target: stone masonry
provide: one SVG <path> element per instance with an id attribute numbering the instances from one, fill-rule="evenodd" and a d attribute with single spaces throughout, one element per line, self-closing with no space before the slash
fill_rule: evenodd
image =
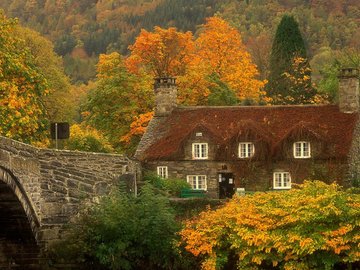
<path id="1" fill-rule="evenodd" d="M 98 196 L 106 194 L 114 184 L 118 182 L 121 177 L 125 175 L 135 181 L 137 164 L 122 155 L 65 151 L 36 148 L 25 144 L 2 137 L 0 137 L 0 181 L 9 186 L 20 202 L 25 212 L 36 240 L 40 247 L 44 248 L 53 241 L 61 238 L 63 227 L 78 211 L 80 204 L 84 199 L 91 200 Z"/>
<path id="2" fill-rule="evenodd" d="M 339 107 L 341 111 L 347 113 L 351 113 L 358 112 L 360 108 L 359 99 L 360 98 L 359 91 L 359 70 L 357 69 L 347 68 L 349 69 L 342 69 L 339 75 Z"/>

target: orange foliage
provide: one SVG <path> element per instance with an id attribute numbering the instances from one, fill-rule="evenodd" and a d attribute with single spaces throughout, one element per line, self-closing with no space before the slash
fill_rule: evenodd
<path id="1" fill-rule="evenodd" d="M 263 94 L 261 91 L 265 83 L 254 78 L 259 75 L 256 66 L 256 65 L 252 63 L 251 56 L 246 50 L 242 42 L 240 33 L 235 28 L 230 26 L 227 22 L 220 18 L 216 17 L 207 18 L 207 23 L 203 26 L 203 32 L 201 33 L 196 41 L 197 53 L 201 59 L 209 68 L 208 74 L 217 73 L 220 79 L 229 85 L 234 91 L 239 99 L 249 98 L 257 100 Z"/>
<path id="2" fill-rule="evenodd" d="M 166 76 L 173 76 L 183 74 L 187 63 L 191 60 L 191 56 L 194 46 L 192 32 L 181 33 L 176 31 L 176 28 L 163 29 L 159 27 L 155 27 L 153 32 L 149 32 L 143 29 L 137 38 L 135 44 L 129 47 L 131 51 L 131 55 L 127 60 L 127 65 L 130 71 L 137 73 L 141 66 L 152 73 L 154 75 L 159 77 Z"/>
<path id="3" fill-rule="evenodd" d="M 240 33 L 223 20 L 217 17 L 213 17 L 208 19 L 196 41 L 193 40 L 193 35 L 189 32 L 183 33 L 177 32 L 176 28 L 163 29 L 159 27 L 155 27 L 154 32 L 150 32 L 142 30 L 134 45 L 130 46 L 131 54 L 126 63 L 129 71 L 136 74 L 141 70 L 151 74 L 153 76 L 177 76 L 178 80 L 179 97 L 179 102 L 191 105 L 206 105 L 212 84 L 209 78 L 212 74 L 217 74 L 220 80 L 227 84 L 240 100 L 248 98 L 258 101 L 263 94 L 262 89 L 265 82 L 256 79 L 258 72 L 255 64 L 252 63 L 250 55 L 245 49 L 245 47 L 242 43 Z"/>
<path id="4" fill-rule="evenodd" d="M 142 136 L 145 132 L 148 125 L 154 114 L 154 112 L 147 112 L 149 113 L 140 114 L 139 116 L 135 116 L 133 121 L 130 126 L 130 131 L 126 134 L 119 139 L 127 144 L 129 144 L 130 143 L 132 138 L 136 136 Z"/>

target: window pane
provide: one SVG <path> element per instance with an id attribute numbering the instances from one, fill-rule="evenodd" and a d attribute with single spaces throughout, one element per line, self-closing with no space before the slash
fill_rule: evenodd
<path id="1" fill-rule="evenodd" d="M 282 185 L 282 174 L 281 173 L 277 173 L 276 178 L 276 185 L 277 187 L 281 187 Z"/>
<path id="2" fill-rule="evenodd" d="M 204 176 L 198 176 L 198 188 L 201 189 L 206 189 L 206 177 Z"/>
<path id="3" fill-rule="evenodd" d="M 206 148 L 207 145 L 206 144 L 202 144 L 201 147 L 201 157 L 203 158 L 207 156 L 207 146 Z"/>
<path id="4" fill-rule="evenodd" d="M 195 151 L 194 156 L 196 157 L 200 157 L 200 149 L 199 151 L 200 145 L 199 144 L 195 144 L 194 147 L 194 153 Z"/>
<path id="5" fill-rule="evenodd" d="M 239 143 L 239 157 L 242 158 L 247 158 L 252 156 L 254 152 L 254 144 L 252 143 Z"/>
<path id="6" fill-rule="evenodd" d="M 204 175 L 188 175 L 187 178 L 188 183 L 191 185 L 192 189 L 201 189 L 206 190 L 206 176 Z"/>
<path id="7" fill-rule="evenodd" d="M 193 157 L 195 158 L 202 159 L 200 158 L 206 159 L 208 156 L 208 144 L 206 143 L 193 143 Z"/>

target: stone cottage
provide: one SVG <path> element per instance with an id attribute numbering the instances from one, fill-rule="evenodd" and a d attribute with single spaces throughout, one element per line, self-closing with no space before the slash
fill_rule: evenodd
<path id="1" fill-rule="evenodd" d="M 355 69 L 344 69 L 340 75 L 339 105 L 299 105 L 277 106 L 180 106 L 176 104 L 177 91 L 174 78 L 157 78 L 154 85 L 156 100 L 155 115 L 141 141 L 136 152 L 135 156 L 141 163 L 144 170 L 154 171 L 163 178 L 171 177 L 185 179 L 190 183 L 193 189 L 206 190 L 210 197 L 230 197 L 236 191 L 257 191 L 290 189 L 293 183 L 301 183 L 305 179 L 317 179 L 329 182 L 335 181 L 344 186 L 350 186 L 352 181 L 356 180 L 360 167 L 357 158 L 360 144 L 359 107 L 359 71 Z"/>

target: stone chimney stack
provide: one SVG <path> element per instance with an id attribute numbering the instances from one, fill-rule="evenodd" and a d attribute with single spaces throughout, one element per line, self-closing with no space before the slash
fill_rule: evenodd
<path id="1" fill-rule="evenodd" d="M 345 68 L 340 71 L 339 77 L 338 75 L 339 81 L 339 105 L 340 111 L 346 113 L 350 113 L 359 112 L 360 105 L 359 102 L 359 70 L 354 68 Z"/>
<path id="2" fill-rule="evenodd" d="M 156 105 L 155 112 L 155 116 L 168 116 L 177 105 L 176 100 L 177 102 L 177 89 L 175 81 L 175 78 L 167 77 L 163 77 L 159 78 L 155 78 L 154 88 L 155 94 L 155 101 Z"/>

